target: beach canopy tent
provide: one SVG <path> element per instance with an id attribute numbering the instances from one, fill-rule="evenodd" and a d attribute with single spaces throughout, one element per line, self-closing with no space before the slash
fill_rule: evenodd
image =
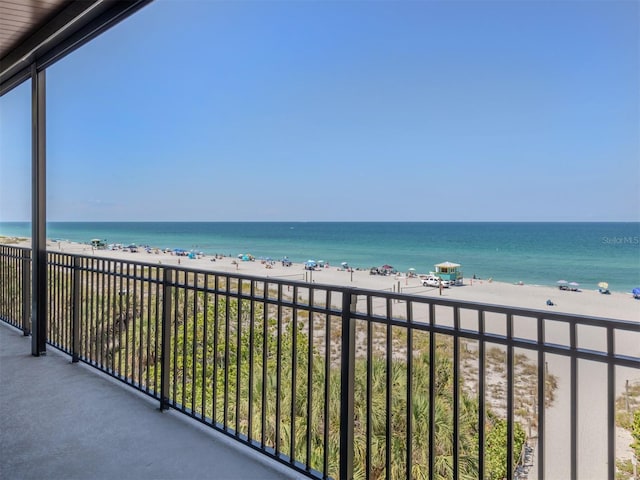
<path id="1" fill-rule="evenodd" d="M 32 301 L 31 330 L 32 337 L 31 350 L 34 357 L 46 353 L 47 282 L 46 231 L 46 69 L 150 3 L 152 0 L 107 1 L 101 0 L 70 1 L 66 0 L 0 0 L 0 18 L 2 22 L 0 41 L 0 96 L 3 96 L 26 81 L 31 80 L 32 200 L 31 236 L 32 256 L 31 297 Z"/>
<path id="2" fill-rule="evenodd" d="M 609 284 L 606 282 L 599 282 L 598 285 L 599 289 L 598 291 L 603 294 L 610 294 L 609 288 Z"/>

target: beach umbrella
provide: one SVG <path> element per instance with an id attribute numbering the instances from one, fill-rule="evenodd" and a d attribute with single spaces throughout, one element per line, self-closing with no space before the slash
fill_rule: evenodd
<path id="1" fill-rule="evenodd" d="M 348 264 L 348 262 L 341 262 L 342 267 L 343 266 L 347 266 Z"/>
<path id="2" fill-rule="evenodd" d="M 558 283 L 556 284 L 563 285 L 569 283 L 565 280 L 560 280 L 556 282 Z"/>
<path id="3" fill-rule="evenodd" d="M 569 285 L 575 287 L 579 286 L 579 283 L 575 282 L 570 282 Z"/>
<path id="4" fill-rule="evenodd" d="M 633 294 L 636 295 L 640 295 L 640 288 L 634 288 L 632 291 Z"/>
<path id="5" fill-rule="evenodd" d="M 408 271 L 413 272 L 417 269 L 414 268 L 409 268 Z"/>
<path id="6" fill-rule="evenodd" d="M 609 286 L 607 282 L 600 282 L 599 284 L 598 282 L 598 287 L 604 289 L 608 289 Z"/>

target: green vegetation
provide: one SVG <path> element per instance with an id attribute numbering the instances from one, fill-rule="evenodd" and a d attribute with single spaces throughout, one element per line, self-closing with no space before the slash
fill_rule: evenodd
<path id="1" fill-rule="evenodd" d="M 279 323 L 276 308 L 257 303 L 250 302 L 211 296 L 207 309 L 193 311 L 195 305 L 204 305 L 204 297 L 194 303 L 193 294 L 181 291 L 176 298 L 178 305 L 184 305 L 187 311 L 179 310 L 172 332 L 173 337 L 171 394 L 175 402 L 251 438 L 257 439 L 298 461 L 306 462 L 308 456 L 312 468 L 323 471 L 326 454 L 327 473 L 337 478 L 339 454 L 340 373 L 333 341 L 328 351 L 319 339 L 340 338 L 340 319 L 312 318 L 315 345 L 309 343 L 309 319 L 304 311 L 294 319 L 295 311 L 284 309 Z M 388 361 L 381 348 L 375 348 L 370 366 L 364 358 L 356 358 L 354 422 L 355 478 L 366 478 L 366 452 L 369 447 L 371 478 L 384 478 L 388 453 L 391 478 L 407 478 L 407 383 L 411 374 L 412 478 L 428 478 L 429 450 L 429 335 L 415 334 L 413 364 L 409 373 L 406 355 Z M 442 338 L 436 343 L 435 410 L 435 479 L 451 478 L 453 466 L 453 382 L 452 343 Z M 459 388 L 459 479 L 474 479 L 478 477 L 478 402 Z M 506 422 L 489 412 L 487 426 L 486 479 L 504 478 L 506 466 Z M 386 335 L 392 335 L 393 346 L 406 342 L 406 329 L 377 326 L 371 340 L 375 346 L 387 341 Z M 514 439 L 514 458 L 517 459 L 525 439 L 524 430 L 516 423 Z M 370 369 L 371 407 L 366 404 L 368 371 Z M 367 413 L 370 417 L 371 435 L 367 446 Z M 312 376 L 310 385 L 307 374 L 310 361 Z M 386 403 L 391 402 L 388 419 Z M 392 388 L 388 397 L 388 382 Z"/>
<path id="2" fill-rule="evenodd" d="M 266 300 L 277 296 L 269 290 L 261 293 L 264 301 L 235 298 L 243 285 L 221 283 L 217 286 L 231 295 L 175 288 L 172 297 L 170 400 L 178 407 L 241 434 L 332 477 L 338 478 L 340 419 L 340 318 L 269 304 Z M 478 395 L 465 382 L 462 370 L 457 386 L 454 382 L 453 341 L 449 336 L 435 334 L 435 358 L 430 358 L 430 334 L 423 332 L 411 332 L 400 326 L 373 325 L 370 339 L 363 322 L 357 328 L 354 397 L 354 466 L 356 479 L 371 478 L 429 478 L 429 424 L 434 422 L 434 479 L 453 478 L 454 388 L 458 393 L 458 479 L 477 479 L 479 449 Z M 125 273 L 156 279 L 161 269 L 140 272 L 87 273 L 82 279 L 81 314 L 81 355 L 144 388 L 158 392 L 161 372 L 159 319 L 162 306 L 162 290 L 153 283 L 120 276 Z M 70 342 L 72 268 L 61 268 L 49 275 L 51 290 L 50 336 L 67 349 Z M 486 414 L 484 455 L 486 480 L 502 479 L 506 474 L 506 421 L 488 407 Z M 514 465 L 526 439 L 523 428 L 517 421 L 514 425 Z M 407 434 L 411 426 L 411 472 L 407 472 Z M 430 419 L 430 390 L 435 391 L 434 419 Z M 193 286 L 193 274 L 185 274 L 178 283 Z M 428 379 L 431 361 L 436 371 L 433 386 Z M 390 359 L 386 354 L 389 344 L 393 353 Z M 367 346 L 371 351 L 371 360 L 367 361 Z M 412 347 L 408 354 L 409 334 Z M 413 407 L 407 416 L 409 401 Z"/>
<path id="3" fill-rule="evenodd" d="M 8 322 L 16 326 L 22 326 L 22 269 L 21 260 L 11 259 L 3 259 L 0 263 L 0 311 Z"/>
<path id="4" fill-rule="evenodd" d="M 626 383 L 625 392 L 616 400 L 616 426 L 625 429 L 631 434 L 632 441 L 629 446 L 633 455 L 640 461 L 640 383 L 628 383 Z M 633 465 L 631 460 L 626 460 L 616 459 L 616 468 L 617 466 L 616 478 L 623 480 L 628 480 L 633 478 Z"/>

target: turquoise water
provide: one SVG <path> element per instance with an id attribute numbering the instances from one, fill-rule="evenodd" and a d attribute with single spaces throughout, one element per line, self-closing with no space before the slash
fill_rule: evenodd
<path id="1" fill-rule="evenodd" d="M 354 267 L 367 268 L 389 263 L 402 272 L 414 267 L 418 272 L 428 273 L 437 262 L 449 261 L 461 263 L 466 277 L 476 276 L 507 282 L 523 281 L 528 284 L 554 285 L 558 279 L 577 282 L 585 289 L 595 289 L 599 281 L 608 281 L 612 290 L 627 291 L 640 286 L 640 223 L 480 223 L 308 222 L 143 222 L 53 223 L 47 225 L 47 238 L 86 242 L 93 238 L 105 239 L 109 243 L 148 245 L 161 248 L 182 248 L 229 255 L 250 253 L 257 257 L 281 258 L 286 255 L 296 263 L 309 259 L 324 260 L 336 265 L 346 261 Z M 0 223 L 0 235 L 30 236 L 30 225 L 26 223 Z"/>

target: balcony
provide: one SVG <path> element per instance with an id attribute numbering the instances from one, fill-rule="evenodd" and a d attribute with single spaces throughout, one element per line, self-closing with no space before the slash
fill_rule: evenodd
<path id="1" fill-rule="evenodd" d="M 313 478 L 615 478 L 630 449 L 619 423 L 637 404 L 640 394 L 628 389 L 640 375 L 640 325 L 631 322 L 383 292 L 53 252 L 47 252 L 47 343 L 80 365 L 68 365 L 57 353 L 41 360 L 28 357 L 28 344 L 16 337 L 16 330 L 2 329 L 2 382 L 14 382 L 17 388 L 3 388 L 4 417 L 1 437 L 4 451 L 2 468 L 25 468 L 18 473 L 43 472 L 100 472 L 108 466 L 114 474 L 144 478 L 146 464 L 161 470 L 175 461 L 177 477 L 207 477 L 212 470 L 234 478 L 279 478 L 285 473 Z M 29 330 L 30 249 L 0 245 L 0 318 L 28 334 Z M 30 443 L 47 454 L 28 460 L 25 444 L 12 440 L 22 428 L 39 436 Z M 255 460 L 256 453 L 280 466 L 279 471 Z M 213 435 L 214 431 L 242 448 L 236 451 Z M 246 469 L 224 472 L 221 465 Z M 78 435 L 66 432 L 71 424 Z"/>
<path id="2" fill-rule="evenodd" d="M 3 407 L 0 415 L 0 446 L 3 453 L 0 460 L 0 478 L 99 479 L 149 479 L 212 478 L 212 471 L 219 479 L 278 479 L 297 478 L 294 473 L 258 454 L 238 447 L 225 437 L 187 421 L 180 415 L 169 412 L 160 413 L 156 402 L 134 391 L 82 364 L 71 364 L 67 356 L 53 349 L 43 359 L 29 356 L 29 339 L 17 330 L 3 323 L 0 327 L 0 403 Z"/>

